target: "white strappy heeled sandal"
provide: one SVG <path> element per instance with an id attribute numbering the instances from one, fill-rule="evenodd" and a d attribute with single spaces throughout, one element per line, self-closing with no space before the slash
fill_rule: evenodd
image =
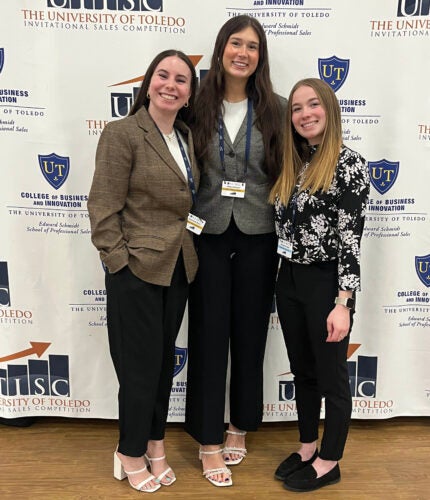
<path id="1" fill-rule="evenodd" d="M 158 484 L 151 488 L 143 488 L 146 484 L 152 480 L 156 480 L 155 476 L 151 475 L 147 478 L 137 484 L 133 484 L 129 477 L 143 472 L 148 469 L 146 466 L 141 469 L 134 471 L 125 471 L 122 463 L 115 450 L 114 455 L 114 477 L 119 480 L 123 480 L 127 477 L 130 485 L 133 489 L 144 492 L 150 493 L 154 492 L 160 488 L 162 484 Z"/>
<path id="2" fill-rule="evenodd" d="M 232 486 L 233 482 L 231 478 L 231 471 L 226 467 L 220 467 L 222 468 L 207 469 L 203 470 L 203 474 L 207 480 L 215 486 L 219 487 L 223 487 Z M 202 460 L 202 455 L 213 455 L 224 451 L 220 448 L 221 449 L 211 451 L 207 451 L 199 450 L 199 459 Z M 217 481 L 212 477 L 219 474 L 223 474 L 228 475 L 228 479 L 223 481 Z"/>
<path id="3" fill-rule="evenodd" d="M 231 447 L 225 447 L 223 450 L 223 457 L 225 462 L 229 465 L 237 465 L 241 463 L 245 457 L 247 453 L 247 448 Z M 226 430 L 226 434 L 244 436 L 246 435 L 246 431 L 236 431 Z M 239 458 L 232 460 L 226 460 L 224 456 L 230 454 L 239 455 Z"/>
<path id="4" fill-rule="evenodd" d="M 173 484 L 176 480 L 176 477 L 171 467 L 167 467 L 162 473 L 157 476 L 156 477 L 156 481 L 160 483 L 161 485 L 165 486 L 169 486 Z M 146 453 L 144 456 L 148 463 L 148 464 L 151 468 L 151 473 L 152 471 L 152 462 L 156 461 L 160 461 L 166 459 L 166 457 L 164 454 L 162 457 L 150 458 Z M 169 482 L 162 482 L 162 479 L 166 477 L 172 471 L 172 475 L 166 478 Z"/>

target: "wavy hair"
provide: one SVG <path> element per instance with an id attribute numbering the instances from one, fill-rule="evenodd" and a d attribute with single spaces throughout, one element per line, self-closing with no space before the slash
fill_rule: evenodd
<path id="1" fill-rule="evenodd" d="M 222 103 L 225 93 L 225 77 L 222 61 L 225 48 L 230 36 L 250 27 L 255 31 L 259 39 L 259 58 L 256 70 L 248 79 L 246 86 L 247 97 L 252 100 L 255 111 L 257 128 L 262 132 L 265 156 L 265 168 L 273 182 L 279 173 L 282 160 L 282 136 L 280 132 L 283 123 L 281 106 L 278 98 L 273 90 L 270 75 L 267 41 L 264 30 L 258 20 L 248 15 L 239 15 L 228 20 L 221 28 L 217 36 L 211 60 L 210 68 L 201 83 L 196 100 L 193 134 L 196 155 L 199 160 L 206 159 L 208 152 L 208 145 L 211 138 L 217 130 L 218 119 L 222 111 Z"/>
<path id="2" fill-rule="evenodd" d="M 184 62 L 190 70 L 191 74 L 189 105 L 188 107 L 182 107 L 178 112 L 176 116 L 188 125 L 193 121 L 193 117 L 195 105 L 195 100 L 197 88 L 197 79 L 194 65 L 187 55 L 180 51 L 172 49 L 168 49 L 158 54 L 151 62 L 146 72 L 144 79 L 129 113 L 128 116 L 135 114 L 143 105 L 147 110 L 150 101 L 147 95 L 150 83 L 155 70 L 162 60 L 168 57 L 176 56 Z"/>
<path id="3" fill-rule="evenodd" d="M 269 201 L 273 203 L 278 196 L 283 205 L 287 204 L 297 183 L 299 174 L 305 162 L 310 160 L 309 164 L 304 174 L 300 190 L 309 189 L 311 195 L 319 190 L 324 191 L 328 190 L 332 182 L 342 144 L 342 134 L 340 108 L 336 95 L 330 86 L 322 80 L 315 78 L 308 78 L 299 81 L 293 87 L 290 93 L 287 108 L 285 128 L 285 140 L 282 171 L 271 191 Z M 309 157 L 309 149 L 307 141 L 295 131 L 292 121 L 292 114 L 293 96 L 296 90 L 303 86 L 309 86 L 314 90 L 326 114 L 326 124 L 321 142 L 311 160 Z"/>

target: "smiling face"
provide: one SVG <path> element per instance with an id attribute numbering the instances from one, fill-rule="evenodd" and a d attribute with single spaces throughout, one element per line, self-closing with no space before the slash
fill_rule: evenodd
<path id="1" fill-rule="evenodd" d="M 248 27 L 240 31 L 232 34 L 228 39 L 223 52 L 222 62 L 226 79 L 235 78 L 247 79 L 256 71 L 259 60 L 259 45 L 260 41 L 257 33 L 252 27 Z"/>
<path id="2" fill-rule="evenodd" d="M 185 62 L 176 56 L 170 56 L 163 59 L 156 67 L 153 74 L 149 85 L 148 92 L 150 100 L 148 110 L 151 115 L 161 114 L 176 115 L 179 110 L 187 103 L 191 93 L 191 71 Z"/>
<path id="3" fill-rule="evenodd" d="M 298 87 L 292 97 L 292 104 L 291 108 L 292 116 L 292 123 L 297 133 L 308 141 L 309 145 L 317 145 L 321 143 L 327 123 L 325 110 L 321 103 L 319 98 L 313 88 L 306 85 Z"/>

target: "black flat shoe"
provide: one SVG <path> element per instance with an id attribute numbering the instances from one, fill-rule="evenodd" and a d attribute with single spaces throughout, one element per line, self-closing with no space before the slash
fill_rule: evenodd
<path id="1" fill-rule="evenodd" d="M 288 490 L 298 492 L 307 492 L 315 490 L 328 485 L 338 483 L 341 478 L 339 466 L 337 463 L 336 466 L 324 475 L 318 478 L 316 470 L 310 465 L 288 476 L 284 481 L 284 487 Z"/>
<path id="2" fill-rule="evenodd" d="M 318 450 L 316 450 L 310 460 L 302 461 L 301 457 L 299 453 L 293 453 L 282 462 L 278 467 L 275 472 L 274 477 L 279 480 L 283 481 L 291 474 L 302 469 L 313 462 L 317 458 L 318 454 Z"/>

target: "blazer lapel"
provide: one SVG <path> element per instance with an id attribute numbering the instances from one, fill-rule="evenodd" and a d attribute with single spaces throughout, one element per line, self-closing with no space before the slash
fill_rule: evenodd
<path id="1" fill-rule="evenodd" d="M 150 145 L 159 156 L 162 161 L 177 175 L 186 183 L 187 181 L 184 177 L 184 175 L 171 154 L 161 134 L 145 108 L 141 108 L 136 114 L 139 126 L 145 130 L 144 140 Z"/>
<path id="2" fill-rule="evenodd" d="M 233 144 L 235 143 L 232 143 L 229 133 L 224 123 L 224 141 L 225 145 L 229 146 L 229 148 L 233 149 Z M 219 137 L 218 133 L 217 135 L 217 139 Z M 234 142 L 236 142 L 235 140 Z"/>
<path id="3" fill-rule="evenodd" d="M 188 156 L 190 161 L 191 167 L 192 172 L 194 179 L 197 179 L 199 175 L 199 169 L 197 163 L 195 162 L 195 158 L 194 154 L 189 153 L 194 151 L 194 147 L 192 135 L 187 126 L 183 122 L 179 121 L 174 124 L 181 133 L 184 138 L 186 139 L 188 147 Z"/>

